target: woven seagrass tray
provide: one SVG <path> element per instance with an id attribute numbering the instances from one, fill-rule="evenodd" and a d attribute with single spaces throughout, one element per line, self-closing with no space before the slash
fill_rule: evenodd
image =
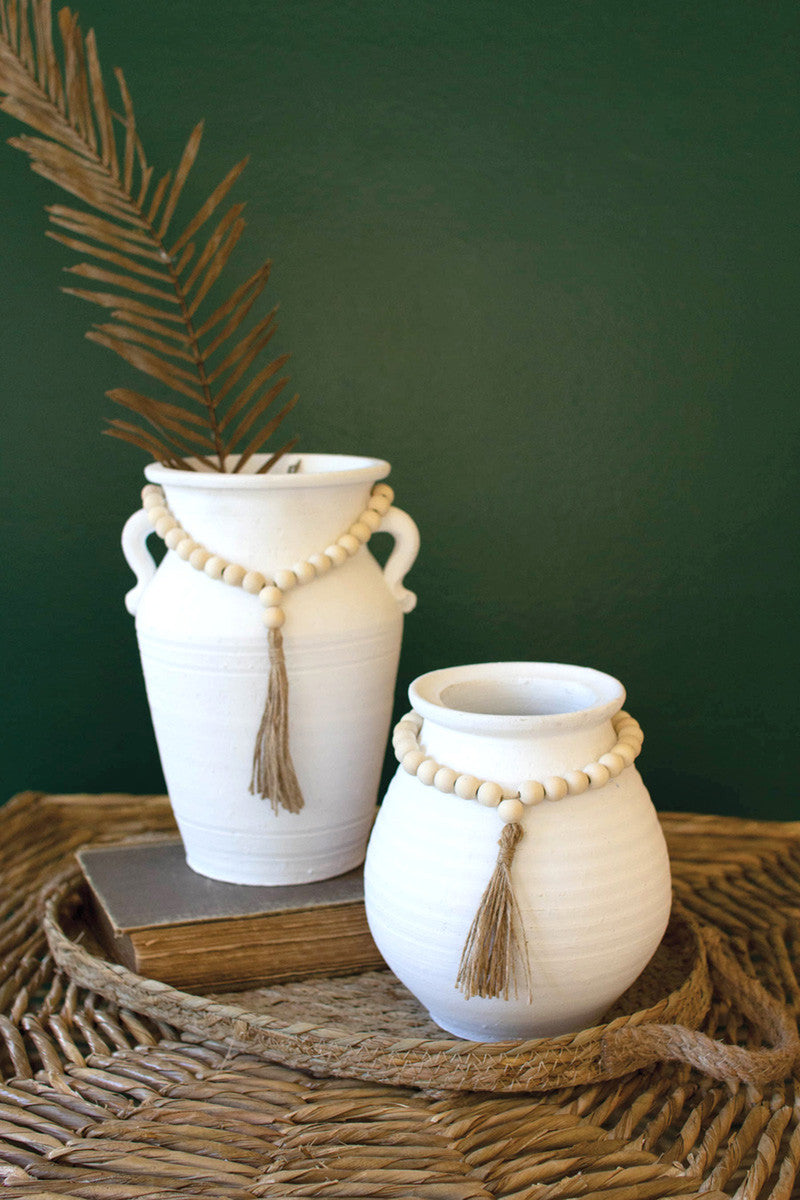
<path id="1" fill-rule="evenodd" d="M 793 1024 L 755 981 L 748 979 L 715 931 L 705 930 L 678 905 L 664 939 L 646 971 L 597 1027 L 554 1038 L 494 1043 L 465 1041 L 443 1032 L 389 970 L 366 972 L 343 978 L 319 979 L 234 993 L 196 995 L 139 975 L 109 959 L 92 941 L 77 869 L 71 871 L 44 895 L 44 929 L 55 961 L 74 981 L 107 997 L 196 1035 L 224 1040 L 237 1048 L 266 1054 L 274 1061 L 317 1072 L 394 1084 L 482 1091 L 542 1091 L 612 1079 L 659 1061 L 677 1060 L 697 1064 L 715 1076 L 766 1083 L 786 1075 L 798 1046 Z M 766 1037 L 774 1039 L 775 1048 L 751 1051 L 712 1040 L 697 1030 L 712 1001 L 707 955 L 716 967 L 718 984 L 731 1004 L 744 1005 Z"/>
<path id="2" fill-rule="evenodd" d="M 454 1038 L 434 1024 L 420 1004 L 387 969 L 226 994 L 194 995 L 140 976 L 110 960 L 92 941 L 78 872 L 71 872 L 44 895 L 44 929 L 55 960 L 72 979 L 114 1001 L 165 1020 L 191 1033 L 228 1041 L 237 1048 L 255 1050 L 289 1066 L 394 1084 L 479 1090 L 546 1090 L 618 1076 L 660 1057 L 647 1038 L 655 1025 L 669 1026 L 672 1041 L 661 1057 L 679 1054 L 676 1026 L 683 1041 L 708 1013 L 712 995 L 705 945 L 694 920 L 677 910 L 664 939 L 650 966 L 601 1025 L 578 1034 L 549 1039 L 488 1044 Z"/>
<path id="3" fill-rule="evenodd" d="M 661 817 L 671 851 L 676 898 L 700 926 L 710 965 L 711 1003 L 698 1031 L 729 1054 L 733 1047 L 747 1055 L 778 1054 L 770 1069 L 777 1081 L 768 1086 L 733 1075 L 718 1080 L 703 1062 L 655 1062 L 617 1079 L 521 1093 L 434 1090 L 329 1076 L 324 1062 L 304 1069 L 278 1064 L 271 1048 L 259 1054 L 209 1034 L 192 1034 L 131 1004 L 109 1000 L 56 968 L 33 900 L 43 887 L 53 896 L 74 849 L 87 841 L 111 840 L 174 828 L 163 797 L 27 795 L 0 809 L 0 1174 L 5 1196 L 89 1200 L 285 1197 L 387 1198 L 409 1200 L 664 1200 L 677 1196 L 746 1200 L 790 1200 L 797 1195 L 800 1158 L 800 1068 L 792 1042 L 800 1007 L 800 823 L 785 825 L 668 814 Z M 725 975 L 731 962 L 747 983 L 743 992 Z M 686 959 L 673 980 L 679 991 Z"/>

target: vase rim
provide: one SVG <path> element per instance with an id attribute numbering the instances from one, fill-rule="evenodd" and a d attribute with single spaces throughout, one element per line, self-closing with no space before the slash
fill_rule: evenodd
<path id="1" fill-rule="evenodd" d="M 447 728 L 478 734 L 507 735 L 571 732 L 595 726 L 610 718 L 622 708 L 626 694 L 624 686 L 614 677 L 596 669 L 568 664 L 541 662 L 489 662 L 442 668 L 418 677 L 409 687 L 409 697 L 413 707 L 422 717 Z"/>
<path id="2" fill-rule="evenodd" d="M 254 473 L 270 456 L 265 454 L 252 456 L 242 473 L 216 472 L 198 463 L 197 470 L 184 470 L 168 467 L 158 463 L 150 463 L 144 469 L 145 476 L 150 482 L 169 487 L 256 491 L 269 490 L 300 489 L 344 484 L 373 483 L 385 478 L 391 470 L 390 463 L 381 459 L 356 455 L 304 453 L 297 455 L 287 455 L 267 474 Z M 301 461 L 301 469 L 295 473 L 288 473 L 288 468 L 296 459 Z M 226 460 L 234 464 L 240 456 L 231 454 Z"/>

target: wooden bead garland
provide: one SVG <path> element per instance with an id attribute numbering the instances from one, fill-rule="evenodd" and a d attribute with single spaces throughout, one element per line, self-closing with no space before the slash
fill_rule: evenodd
<path id="1" fill-rule="evenodd" d="M 617 740 L 613 748 L 581 769 L 568 771 L 564 776 L 550 776 L 540 780 L 525 780 L 510 788 L 491 780 L 483 780 L 441 764 L 425 753 L 418 740 L 424 719 L 413 709 L 396 724 L 393 735 L 394 753 L 404 770 L 425 785 L 495 809 L 503 824 L 496 865 L 480 902 L 463 947 L 456 983 L 468 998 L 475 996 L 508 998 L 522 983 L 530 1001 L 532 988 L 527 944 L 522 919 L 511 881 L 511 868 L 516 847 L 523 834 L 522 818 L 526 809 L 548 801 L 555 803 L 604 786 L 636 760 L 644 740 L 638 721 L 622 710 L 611 719 Z"/>
<path id="2" fill-rule="evenodd" d="M 440 764 L 426 754 L 418 742 L 423 719 L 412 709 L 394 727 L 393 744 L 396 757 L 403 769 L 424 784 L 466 799 L 474 799 L 486 806 L 496 808 L 504 823 L 520 821 L 526 807 L 532 807 L 547 800 L 554 802 L 604 786 L 634 762 L 641 750 L 644 736 L 639 724 L 628 712 L 620 711 L 611 720 L 617 739 L 612 749 L 581 769 L 567 772 L 565 776 L 550 776 L 540 781 L 526 780 L 512 788 L 505 788 L 494 781 L 480 780 Z"/>
<path id="3" fill-rule="evenodd" d="M 367 543 L 392 505 L 395 493 L 387 484 L 379 483 L 373 487 L 367 507 L 350 527 L 333 543 L 320 552 L 275 571 L 271 577 L 215 554 L 197 542 L 181 526 L 168 507 L 163 489 L 151 483 L 142 489 L 142 503 L 155 530 L 169 548 L 196 570 L 212 579 L 257 595 L 263 607 L 262 620 L 268 632 L 270 670 L 266 704 L 255 744 L 250 792 L 270 800 L 274 813 L 281 807 L 297 813 L 304 803 L 290 754 L 288 739 L 288 685 L 281 631 L 286 619 L 284 604 L 286 594 L 295 587 L 307 584 L 345 562 Z"/>

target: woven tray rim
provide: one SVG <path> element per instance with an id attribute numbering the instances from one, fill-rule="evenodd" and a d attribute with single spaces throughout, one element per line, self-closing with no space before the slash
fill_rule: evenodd
<path id="1" fill-rule="evenodd" d="M 490 1091 L 546 1090 L 613 1079 L 631 1070 L 617 1050 L 617 1040 L 628 1027 L 666 1023 L 696 1030 L 708 1012 L 712 993 L 705 946 L 697 922 L 678 903 L 674 907 L 665 939 L 677 939 L 687 951 L 688 969 L 679 986 L 648 1007 L 616 1017 L 588 1029 L 552 1038 L 487 1043 L 462 1040 L 444 1032 L 437 1038 L 414 1037 L 400 1038 L 375 1028 L 361 1031 L 294 1020 L 290 1022 L 207 995 L 197 995 L 142 976 L 89 950 L 64 930 L 64 916 L 79 900 L 83 880 L 75 867 L 52 882 L 42 895 L 44 931 L 57 964 L 76 982 L 120 1003 L 164 1020 L 188 1033 L 230 1042 L 238 1049 L 255 1051 L 276 1062 L 318 1073 L 419 1087 Z M 281 984 L 269 988 L 280 993 Z"/>

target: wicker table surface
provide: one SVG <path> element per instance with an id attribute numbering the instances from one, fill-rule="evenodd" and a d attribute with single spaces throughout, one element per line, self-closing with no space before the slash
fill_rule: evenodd
<path id="1" fill-rule="evenodd" d="M 761 1091 L 749 1084 L 719 1082 L 686 1065 L 662 1065 L 609 1082 L 542 1093 L 503 1094 L 435 1092 L 342 1078 L 323 1078 L 184 1033 L 159 1020 L 109 1003 L 58 972 L 48 954 L 35 897 L 64 868 L 77 845 L 174 827 L 164 797 L 26 795 L 19 796 L 0 811 L 0 1167 L 6 1196 L 111 1200 L 203 1197 L 370 1197 L 398 1200 L 655 1200 L 702 1195 L 750 1200 L 789 1200 L 800 1195 L 800 1063 L 795 1078 Z M 781 824 L 665 813 L 662 818 L 670 847 L 677 898 L 702 921 L 721 932 L 739 960 L 797 1018 L 800 1006 L 800 823 Z M 741 1014 L 716 997 L 705 1028 L 710 1035 L 743 1045 L 760 1041 Z"/>

